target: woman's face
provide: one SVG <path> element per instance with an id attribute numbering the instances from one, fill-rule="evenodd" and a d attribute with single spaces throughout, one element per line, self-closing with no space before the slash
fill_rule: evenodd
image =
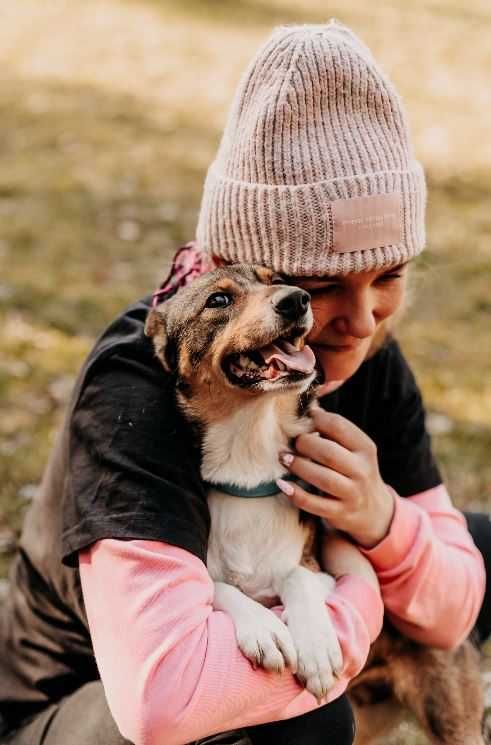
<path id="1" fill-rule="evenodd" d="M 308 291 L 312 298 L 311 302 L 314 318 L 314 325 L 308 339 L 324 371 L 327 381 L 343 381 L 352 376 L 366 357 L 380 324 L 389 317 L 401 306 L 405 294 L 407 263 L 392 268 L 352 274 L 342 277 L 307 278 L 303 277 L 292 278 L 292 283 Z"/>

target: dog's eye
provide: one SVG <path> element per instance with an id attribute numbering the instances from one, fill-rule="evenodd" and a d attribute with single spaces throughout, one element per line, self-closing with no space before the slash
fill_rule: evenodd
<path id="1" fill-rule="evenodd" d="M 208 308 L 224 308 L 232 304 L 233 300 L 232 296 L 228 294 L 221 292 L 217 292 L 210 295 L 207 300 L 205 307 Z"/>
<path id="2" fill-rule="evenodd" d="M 281 275 L 276 273 L 272 275 L 271 280 L 271 284 L 274 285 L 282 285 L 287 284 L 286 278 Z"/>

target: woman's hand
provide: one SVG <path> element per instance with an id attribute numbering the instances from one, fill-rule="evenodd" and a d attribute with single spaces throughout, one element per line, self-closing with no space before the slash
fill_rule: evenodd
<path id="1" fill-rule="evenodd" d="M 326 519 L 331 526 L 348 534 L 362 547 L 371 548 L 381 541 L 388 533 L 394 510 L 394 496 L 389 487 L 383 482 L 379 471 L 376 446 L 370 438 L 350 421 L 339 415 L 315 409 L 312 416 L 316 432 L 300 435 L 295 442 L 295 453 L 284 453 L 279 457 L 290 472 L 321 490 L 322 496 L 310 494 L 294 482 L 278 480 L 278 485 L 297 507 Z"/>

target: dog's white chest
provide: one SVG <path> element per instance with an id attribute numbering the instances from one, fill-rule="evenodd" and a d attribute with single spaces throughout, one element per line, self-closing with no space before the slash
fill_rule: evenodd
<path id="1" fill-rule="evenodd" d="M 300 564 L 308 533 L 308 527 L 300 522 L 298 509 L 292 506 L 283 495 L 264 498 L 243 498 L 231 496 L 212 489 L 208 495 L 211 523 L 207 560 L 208 571 L 213 580 L 229 583 L 237 587 L 250 597 L 266 605 L 271 605 L 276 602 L 278 591 L 278 580 L 292 569 Z"/>

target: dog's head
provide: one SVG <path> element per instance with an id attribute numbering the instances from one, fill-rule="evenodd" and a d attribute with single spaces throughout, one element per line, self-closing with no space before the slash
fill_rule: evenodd
<path id="1" fill-rule="evenodd" d="M 205 387 L 209 392 L 219 390 L 250 395 L 273 391 L 294 390 L 299 393 L 307 389 L 315 377 L 315 356 L 304 340 L 313 323 L 309 294 L 302 290 L 286 284 L 285 279 L 265 268 L 246 265 L 236 265 L 219 268 L 197 279 L 170 299 L 150 311 L 146 322 L 145 333 L 152 338 L 157 355 L 167 371 L 175 373 L 179 388 L 188 399 Z"/>

